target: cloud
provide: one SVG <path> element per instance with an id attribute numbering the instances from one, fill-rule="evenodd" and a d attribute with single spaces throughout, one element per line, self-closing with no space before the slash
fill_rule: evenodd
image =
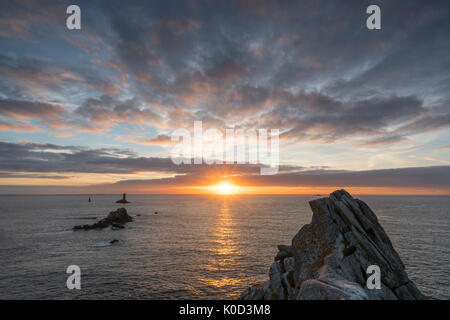
<path id="1" fill-rule="evenodd" d="M 361 146 L 368 147 L 393 144 L 400 142 L 405 140 L 405 138 L 401 136 L 397 135 L 386 135 L 381 137 L 370 140 L 364 142 L 359 144 Z"/>
<path id="2" fill-rule="evenodd" d="M 82 131 L 85 126 L 89 128 L 89 124 L 83 125 L 67 118 L 68 111 L 64 107 L 60 105 L 36 101 L 17 100 L 7 99 L 0 99 L 0 116 L 18 121 L 18 123 L 13 123 L 2 121 L 0 121 L 0 131 L 11 131 L 34 132 L 38 132 L 43 130 L 40 126 L 46 127 L 48 129 L 56 131 L 56 134 L 62 136 L 70 134 L 62 131 L 67 129 L 80 128 Z M 30 120 L 34 120 L 38 122 L 39 126 L 25 123 Z"/>
<path id="3" fill-rule="evenodd" d="M 252 174 L 259 173 L 260 166 L 251 164 L 243 165 L 217 165 L 211 166 L 203 165 L 175 165 L 170 158 L 154 157 L 145 157 L 139 156 L 134 152 L 128 150 L 113 148 L 89 148 L 74 146 L 65 146 L 50 144 L 26 143 L 27 142 L 17 143 L 0 142 L 0 171 L 17 172 L 43 172 L 62 173 L 95 173 L 104 174 L 108 173 L 123 174 L 133 174 L 143 172 L 153 172 L 178 174 L 197 173 L 219 176 L 226 174 Z"/>
<path id="4" fill-rule="evenodd" d="M 161 122 L 162 120 L 161 116 L 153 111 L 148 107 L 139 105 L 136 100 L 117 100 L 109 96 L 104 95 L 98 99 L 89 98 L 80 107 L 75 110 L 75 113 L 81 116 L 90 123 L 106 126 L 110 126 L 116 123 L 121 122 L 154 125 Z"/>
<path id="5" fill-rule="evenodd" d="M 163 146 L 167 146 L 172 144 L 171 136 L 166 135 L 164 134 L 160 134 L 155 137 L 150 139 L 128 138 L 125 140 L 135 143 L 145 145 Z"/>
<path id="6" fill-rule="evenodd" d="M 3 116 L 18 120 L 31 119 L 51 118 L 60 117 L 64 111 L 64 107 L 57 105 L 40 102 L 23 101 L 19 100 L 4 99 L 0 99 L 0 115 Z"/>
<path id="7" fill-rule="evenodd" d="M 308 186 L 315 187 L 322 186 L 345 187 L 389 187 L 396 188 L 400 187 L 443 188 L 450 190 L 450 166 L 432 166 L 428 167 L 401 168 L 377 170 L 331 172 L 324 171 L 310 172 L 303 172 L 292 174 L 280 174 L 268 179 L 266 176 L 252 176 L 242 180 L 249 185 L 270 186 L 268 185 L 291 186 Z"/>
<path id="8" fill-rule="evenodd" d="M 88 92 L 92 94 L 96 92 L 109 95 L 117 95 L 120 90 L 120 86 L 109 78 L 105 78 L 102 74 L 106 70 L 98 71 L 98 66 L 95 67 L 96 71 L 86 66 L 86 62 L 82 64 L 68 64 L 43 57 L 19 56 L 0 54 L 0 87 L 10 99 L 35 100 L 50 99 L 61 100 L 63 101 L 67 99 L 67 95 L 78 98 Z M 89 61 L 96 58 L 89 56 L 88 59 L 90 65 L 98 63 L 95 61 Z"/>
<path id="9" fill-rule="evenodd" d="M 41 26 L 43 24 L 49 24 L 57 22 L 57 18 L 61 12 L 65 12 L 63 3 L 53 3 L 50 1 L 43 1 L 37 6 L 34 5 L 33 1 L 23 1 L 20 3 L 16 3 L 12 1 L 3 1 L 0 13 L 0 35 L 6 37 L 12 38 L 13 37 L 18 37 L 25 39 L 30 33 L 33 27 Z"/>
<path id="10" fill-rule="evenodd" d="M 133 142 L 149 145 L 165 145 L 171 129 L 184 128 L 191 129 L 195 120 L 202 120 L 205 128 L 215 127 L 222 130 L 228 127 L 281 129 L 283 146 L 289 143 L 297 149 L 304 143 L 326 145 L 326 159 L 333 158 L 334 145 L 346 146 L 346 152 L 380 148 L 389 144 L 396 148 L 435 135 L 428 144 L 445 139 L 450 121 L 450 43 L 447 39 L 450 26 L 449 1 L 380 1 L 384 13 L 381 32 L 372 32 L 365 28 L 367 2 L 357 0 L 339 1 L 232 1 L 129 1 L 112 5 L 104 1 L 81 1 L 83 32 L 69 31 L 64 27 L 65 3 L 27 1 L 16 4 L 9 1 L 0 3 L 0 115 L 0 129 L 8 141 L 14 141 L 14 131 L 22 131 L 39 141 L 40 136 L 69 137 L 73 141 L 101 133 L 105 140 L 117 141 L 123 147 L 127 141 L 117 137 L 142 137 L 143 128 L 162 134 L 151 139 L 139 138 Z M 185 174 L 189 169 L 171 168 L 169 164 L 135 154 L 123 159 L 108 149 L 95 148 L 96 139 L 86 139 L 82 142 L 93 147 L 85 149 L 70 148 L 60 153 L 26 149 L 26 157 L 17 163 L 16 167 L 25 168 L 28 160 L 30 170 L 51 170 L 50 162 L 60 171 L 80 170 L 76 160 L 89 172 L 129 173 L 150 168 Z M 427 164 L 419 146 L 413 156 Z M 410 163 L 402 157 L 398 163 Z M 5 166 L 15 166 L 11 160 Z"/>
<path id="11" fill-rule="evenodd" d="M 52 175 L 41 174 L 25 173 L 18 173 L 4 172 L 0 172 L 0 178 L 6 178 L 23 179 L 21 178 L 30 179 L 42 179 L 63 180 L 72 178 L 70 176 Z"/>
<path id="12" fill-rule="evenodd" d="M 10 123 L 2 121 L 0 121 L 0 131 L 11 131 L 30 132 L 36 132 L 41 131 L 41 129 L 35 126 L 27 124 L 19 123 Z"/>
<path id="13" fill-rule="evenodd" d="M 286 94 L 287 98 L 281 107 L 263 116 L 266 127 L 284 129 L 283 137 L 295 140 L 311 140 L 329 143 L 344 138 L 350 138 L 358 136 L 375 136 L 388 133 L 391 125 L 416 119 L 426 112 L 422 101 L 415 96 L 401 97 L 396 96 L 349 101 L 335 99 L 316 93 L 303 93 L 295 95 Z"/>
<path id="14" fill-rule="evenodd" d="M 432 115 L 428 114 L 421 117 L 410 123 L 404 125 L 397 130 L 406 134 L 412 134 L 426 131 L 430 131 L 450 126 L 450 113 L 446 114 L 440 115 Z"/>

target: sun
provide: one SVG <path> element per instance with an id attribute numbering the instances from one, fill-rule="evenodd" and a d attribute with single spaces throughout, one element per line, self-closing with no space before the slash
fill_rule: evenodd
<path id="1" fill-rule="evenodd" d="M 225 195 L 228 194 L 232 194 L 234 191 L 234 186 L 231 184 L 227 182 L 222 182 L 222 183 L 216 186 L 216 192 L 219 194 Z"/>

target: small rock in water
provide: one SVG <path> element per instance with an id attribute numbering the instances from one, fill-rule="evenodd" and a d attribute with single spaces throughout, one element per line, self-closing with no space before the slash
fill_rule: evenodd
<path id="1" fill-rule="evenodd" d="M 115 239 L 111 240 L 98 242 L 91 246 L 96 247 L 107 247 L 121 244 L 124 241 L 120 240 Z"/>
<path id="2" fill-rule="evenodd" d="M 124 208 L 119 208 L 118 210 L 110 212 L 108 216 L 105 218 L 91 225 L 78 225 L 73 227 L 73 230 L 82 230 L 97 229 L 101 229 L 107 227 L 111 225 L 116 225 L 120 227 L 124 227 L 121 225 L 124 224 L 133 220 L 131 216 L 129 216 L 126 209 Z"/>

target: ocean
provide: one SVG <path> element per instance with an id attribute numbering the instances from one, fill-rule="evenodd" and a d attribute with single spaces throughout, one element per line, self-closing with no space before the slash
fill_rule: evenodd
<path id="1" fill-rule="evenodd" d="M 312 213 L 307 202 L 316 197 L 304 195 L 269 196 L 231 195 L 127 195 L 130 203 L 125 206 L 134 221 L 127 224 L 125 229 L 110 230 L 71 231 L 74 225 L 94 223 L 95 219 L 106 217 L 109 212 L 123 206 L 114 203 L 121 195 L 94 195 L 90 204 L 86 195 L 43 195 L 39 196 L 0 196 L 0 299 L 236 299 L 248 285 L 268 280 L 268 271 L 279 244 L 290 244 L 292 238 L 303 225 L 310 222 Z M 440 299 L 450 299 L 450 196 L 358 196 L 372 208 L 406 266 L 408 275 L 424 294 Z M 66 286 L 68 265 L 78 265 L 81 270 L 81 290 L 69 290 Z M 121 240 L 118 244 L 108 245 L 111 239 Z"/>

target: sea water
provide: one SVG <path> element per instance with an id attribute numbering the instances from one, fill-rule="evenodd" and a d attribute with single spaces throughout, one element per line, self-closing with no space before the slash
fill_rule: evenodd
<path id="1" fill-rule="evenodd" d="M 121 196 L 113 195 L 93 195 L 90 204 L 86 195 L 0 196 L 0 299 L 235 299 L 248 285 L 268 279 L 268 270 L 277 252 L 276 244 L 288 244 L 303 224 L 309 223 L 312 214 L 307 201 L 317 197 L 304 195 L 272 196 L 226 195 L 130 195 L 126 198 L 132 203 L 124 205 L 134 220 L 127 224 L 125 229 L 115 230 L 108 228 L 102 230 L 72 231 L 74 225 L 93 223 L 119 207 L 115 202 Z M 358 196 L 374 210 L 405 265 L 409 276 L 424 294 L 439 298 L 450 299 L 450 196 Z M 81 270 L 81 290 L 69 290 L 66 286 L 68 265 L 78 265 Z M 112 246 L 109 242 L 114 239 L 121 240 Z"/>

